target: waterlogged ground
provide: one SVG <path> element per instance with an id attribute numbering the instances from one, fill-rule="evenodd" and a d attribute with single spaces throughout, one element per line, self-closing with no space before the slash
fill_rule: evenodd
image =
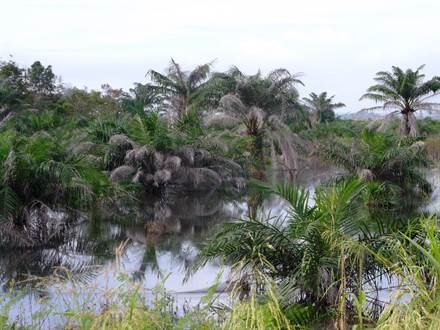
<path id="1" fill-rule="evenodd" d="M 162 286 L 170 293 L 175 302 L 176 313 L 182 313 L 186 305 L 196 305 L 214 282 L 218 282 L 221 299 L 225 299 L 228 293 L 221 293 L 228 278 L 228 267 L 218 263 L 209 263 L 184 281 L 187 271 L 192 267 L 202 243 L 212 237 L 221 224 L 231 219 L 246 217 L 249 211 L 255 203 L 253 196 L 229 197 L 216 194 L 201 196 L 187 195 L 159 198 L 146 198 L 136 212 L 136 216 L 128 212 L 126 217 L 118 217 L 90 215 L 93 219 L 85 221 L 75 228 L 71 237 L 66 244 L 38 250 L 14 251 L 0 251 L 0 279 L 2 283 L 14 283 L 14 288 L 23 288 L 23 294 L 10 311 L 11 319 L 19 319 L 27 323 L 33 323 L 44 328 L 52 328 L 62 320 L 62 314 L 69 309 L 79 309 L 85 306 L 98 309 L 112 302 L 118 289 L 139 283 L 147 296 L 153 295 L 152 288 Z M 321 181 L 334 175 L 339 171 L 332 169 L 301 172 L 294 180 L 299 184 L 308 188 L 313 195 L 315 186 Z M 271 216 L 284 216 L 286 209 L 285 201 L 269 195 L 259 203 L 261 212 Z M 431 212 L 440 211 L 440 169 L 428 171 L 427 177 L 434 186 L 434 194 L 425 209 Z M 49 311 L 41 306 L 49 306 L 61 312 L 58 316 L 46 316 Z M 8 285 L 2 286 L 3 296 L 7 300 Z M 37 319 L 30 317 L 37 312 L 41 313 Z"/>

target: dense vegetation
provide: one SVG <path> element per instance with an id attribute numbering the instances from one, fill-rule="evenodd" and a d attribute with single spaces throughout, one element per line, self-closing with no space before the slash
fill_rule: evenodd
<path id="1" fill-rule="evenodd" d="M 228 223 L 203 247 L 193 271 L 212 260 L 222 260 L 232 267 L 232 306 L 216 306 L 210 293 L 201 306 L 177 317 L 165 291 L 157 291 L 153 305 L 146 305 L 138 286 L 116 293 L 113 303 L 97 310 L 88 307 L 71 309 L 63 315 L 67 328 L 161 329 L 165 328 L 226 329 L 310 328 L 319 327 L 346 329 L 351 326 L 363 327 L 437 329 L 440 322 L 438 304 L 439 241 L 435 215 L 420 215 L 420 208 L 433 190 L 426 178 L 426 170 L 440 160 L 440 124 L 431 118 L 419 119 L 417 131 L 414 113 L 419 110 L 437 110 L 438 104 L 426 101 L 440 91 L 440 79 L 435 77 L 424 83 L 420 68 L 406 71 L 393 67 L 392 72 L 377 72 L 376 82 L 363 97 L 382 102 L 382 109 L 396 109 L 404 116 L 401 127 L 390 115 L 383 123 L 342 120 L 336 116 L 335 109 L 345 106 L 324 92 L 301 98 L 297 87 L 303 84 L 298 75 L 283 68 L 264 74 L 247 75 L 235 67 L 225 72 L 213 72 L 213 63 L 204 64 L 187 73 L 172 59 L 165 73 L 148 70 L 148 82 L 135 84 L 129 92 L 103 85 L 101 91 L 68 88 L 59 83 L 51 67 L 36 62 L 29 68 L 21 68 L 13 61 L 0 63 L 0 249 L 28 249 L 59 244 L 68 240 L 67 230 L 92 211 L 104 210 L 124 216 L 124 205 L 137 202 L 143 194 L 161 195 L 217 189 L 230 194 L 243 194 L 247 182 L 249 217 Z M 297 171 L 318 166 L 336 166 L 341 172 L 317 187 L 314 196 L 294 183 Z M 269 194 L 277 195 L 288 203 L 288 216 L 279 218 L 266 217 L 257 211 L 263 197 Z M 14 328 L 17 324 L 8 319 L 8 310 L 17 297 L 14 291 L 2 301 L 1 326 Z M 388 302 L 381 301 L 379 288 L 384 278 L 397 284 Z M 289 183 L 267 183 L 268 169 L 288 173 Z"/>

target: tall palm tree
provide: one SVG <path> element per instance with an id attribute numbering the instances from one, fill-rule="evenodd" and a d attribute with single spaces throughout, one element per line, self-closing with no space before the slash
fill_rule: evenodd
<path id="1" fill-rule="evenodd" d="M 393 66 L 391 72 L 383 71 L 377 72 L 374 79 L 377 84 L 371 86 L 367 89 L 367 93 L 362 96 L 359 100 L 368 99 L 383 103 L 382 105 L 364 109 L 367 110 L 374 110 L 379 109 L 388 110 L 392 110 L 403 115 L 403 120 L 401 128 L 402 133 L 408 136 L 417 136 L 417 128 L 414 113 L 421 110 L 432 111 L 436 111 L 440 110 L 440 103 L 430 102 L 429 100 L 440 93 L 440 77 L 434 77 L 428 81 L 424 81 L 425 75 L 420 72 L 425 67 L 423 65 L 414 71 L 410 69 L 403 71 L 400 67 Z"/>
<path id="2" fill-rule="evenodd" d="M 238 96 L 245 105 L 250 107 L 254 106 L 262 109 L 271 114 L 280 114 L 290 110 L 295 105 L 299 95 L 297 85 L 304 85 L 300 78 L 300 73 L 290 73 L 287 69 L 281 68 L 275 69 L 264 77 L 260 71 L 253 75 L 246 75 L 235 66 L 225 73 L 215 73 L 212 80 L 217 82 L 214 86 L 217 90 L 221 89 L 224 93 L 220 97 L 227 94 L 234 94 Z"/>
<path id="3" fill-rule="evenodd" d="M 178 63 L 177 64 L 172 58 L 170 64 L 166 70 L 166 74 L 162 74 L 156 71 L 150 70 L 147 75 L 150 77 L 152 84 L 148 85 L 155 93 L 163 98 L 162 106 L 167 110 L 172 111 L 175 116 L 180 119 L 187 113 L 192 103 L 199 97 L 202 90 L 208 80 L 213 62 L 208 63 L 198 66 L 192 72 L 183 71 Z"/>
<path id="4" fill-rule="evenodd" d="M 291 132 L 281 120 L 289 111 L 293 111 L 298 95 L 296 85 L 303 84 L 299 79 L 297 74 L 291 74 L 287 69 L 277 69 L 268 74 L 265 78 L 259 72 L 255 75 L 247 76 L 236 70 L 232 70 L 233 78 L 232 76 L 225 80 L 234 90 L 220 99 L 217 111 L 225 113 L 236 119 L 244 125 L 246 130 L 246 135 L 251 139 L 250 146 L 250 150 L 254 160 L 258 160 L 262 166 L 263 160 L 263 140 L 265 135 L 270 138 L 273 146 L 277 146 L 281 149 L 287 169 L 292 170 L 296 169 L 296 159 L 294 150 L 291 139 Z"/>
<path id="5" fill-rule="evenodd" d="M 310 93 L 308 97 L 303 98 L 304 106 L 305 104 L 306 109 L 310 112 L 311 122 L 313 126 L 319 123 L 333 121 L 335 117 L 335 109 L 345 107 L 345 104 L 340 102 L 336 103 L 333 102 L 334 95 L 329 97 L 328 98 L 327 92 L 323 92 L 318 95 L 315 93 Z"/>
<path id="6" fill-rule="evenodd" d="M 282 112 L 297 99 L 299 94 L 296 87 L 298 84 L 303 85 L 303 82 L 299 79 L 300 73 L 291 73 L 287 70 L 283 68 L 279 68 L 274 70 L 264 77 L 259 71 L 256 75 L 238 77 L 236 88 L 236 92 L 246 105 L 259 107 L 272 114 L 275 113 L 279 114 Z"/>

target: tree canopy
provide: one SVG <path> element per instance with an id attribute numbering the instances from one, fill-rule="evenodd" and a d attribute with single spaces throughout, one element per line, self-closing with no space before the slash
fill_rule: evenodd
<path id="1" fill-rule="evenodd" d="M 410 69 L 404 70 L 394 65 L 391 71 L 381 71 L 376 73 L 375 79 L 376 84 L 369 87 L 360 100 L 367 99 L 372 100 L 378 103 L 382 103 L 382 105 L 368 108 L 364 110 L 378 110 L 376 109 L 388 110 L 403 114 L 403 122 L 401 130 L 404 134 L 413 136 L 417 134 L 414 112 L 423 110 L 431 112 L 440 110 L 440 103 L 429 100 L 440 94 L 440 77 L 433 77 L 425 82 L 425 75 L 420 72 L 425 67 L 423 65 L 414 70 Z"/>

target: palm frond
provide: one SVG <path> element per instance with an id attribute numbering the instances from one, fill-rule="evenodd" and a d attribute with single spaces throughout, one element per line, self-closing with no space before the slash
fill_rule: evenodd
<path id="1" fill-rule="evenodd" d="M 19 211 L 21 206 L 21 201 L 19 197 L 14 190 L 7 186 L 4 186 L 0 191 L 0 222 L 14 219 Z"/>

